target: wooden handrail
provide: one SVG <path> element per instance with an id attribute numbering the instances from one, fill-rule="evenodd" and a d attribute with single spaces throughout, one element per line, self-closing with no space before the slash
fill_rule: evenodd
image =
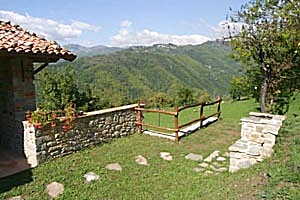
<path id="1" fill-rule="evenodd" d="M 221 111 L 221 104 L 222 100 L 219 96 L 218 98 L 219 99 L 215 101 L 210 103 L 205 103 L 207 102 L 202 101 L 199 103 L 194 104 L 185 106 L 178 108 L 175 104 L 174 109 L 174 111 L 169 111 L 153 109 L 147 109 L 141 108 L 140 103 L 138 103 L 138 107 L 134 108 L 137 112 L 137 123 L 139 132 L 143 131 L 142 130 L 142 126 L 146 126 L 163 130 L 172 131 L 176 132 L 175 133 L 175 139 L 177 143 L 179 140 L 179 134 L 178 136 L 179 129 L 192 124 L 200 121 L 200 129 L 203 125 L 203 121 L 211 117 L 216 115 L 218 116 L 218 120 L 220 119 Z M 167 128 L 155 125 L 144 123 L 143 124 L 142 117 L 142 112 L 146 112 L 159 113 L 174 116 L 174 128 Z M 198 107 L 196 106 L 200 106 L 200 115 L 198 119 L 195 119 L 189 122 L 179 125 L 178 119 L 179 117 L 180 112 L 186 109 L 194 107 Z M 205 116 L 204 113 L 204 107 L 213 105 L 218 103 L 217 112 L 209 115 L 210 116 Z"/>
<path id="2" fill-rule="evenodd" d="M 194 104 L 191 105 L 187 105 L 179 108 L 178 111 L 179 112 L 186 109 L 199 106 L 205 103 L 203 102 Z"/>
<path id="3" fill-rule="evenodd" d="M 172 116 L 178 115 L 178 112 L 167 111 L 163 110 L 151 109 L 137 108 L 135 108 L 135 110 L 140 111 L 149 112 L 160 113 L 170 115 L 174 115 Z"/>
<path id="4" fill-rule="evenodd" d="M 216 102 L 207 103 L 203 106 L 208 106 L 216 104 L 220 102 L 221 100 L 222 102 L 221 98 L 220 100 L 214 101 Z"/>

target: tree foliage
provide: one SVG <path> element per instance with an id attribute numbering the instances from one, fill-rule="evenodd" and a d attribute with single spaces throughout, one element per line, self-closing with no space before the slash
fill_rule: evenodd
<path id="1" fill-rule="evenodd" d="M 190 89 L 186 87 L 182 87 L 178 92 L 176 98 L 176 103 L 178 106 L 182 106 L 191 104 L 196 103 L 196 98 L 193 90 Z"/>
<path id="2" fill-rule="evenodd" d="M 68 106 L 71 101 L 76 105 L 78 109 L 85 111 L 96 109 L 95 104 L 96 98 L 92 97 L 90 88 L 86 85 L 83 92 L 79 90 L 75 72 L 73 68 L 69 65 L 64 68 L 58 68 L 54 70 L 46 69 L 41 72 L 36 76 L 37 86 L 37 107 L 47 110 L 55 110 L 60 109 L 62 110 Z"/>
<path id="3" fill-rule="evenodd" d="M 249 83 L 247 79 L 249 78 L 246 76 L 239 76 L 241 77 L 232 76 L 231 79 L 230 94 L 233 99 L 235 99 L 240 100 L 242 96 L 243 97 L 250 97 L 251 95 L 252 94 L 248 91 L 252 89 Z M 257 89 L 256 86 L 253 89 L 255 90 Z"/>
<path id="4" fill-rule="evenodd" d="M 251 0 L 250 2 L 243 5 L 239 11 L 231 15 L 231 22 L 238 23 L 243 26 L 241 31 L 234 35 L 230 35 L 232 47 L 235 51 L 234 58 L 244 63 L 244 71 L 248 77 L 248 81 L 252 87 L 256 86 L 260 89 L 259 98 L 262 112 L 273 111 L 272 108 L 279 112 L 285 112 L 277 109 L 282 108 L 282 104 L 286 104 L 293 91 L 300 87 L 296 77 L 299 76 L 300 39 L 300 2 L 297 0 Z M 232 32 L 232 27 L 228 26 L 231 34 Z M 254 96 L 256 91 L 252 90 Z"/>

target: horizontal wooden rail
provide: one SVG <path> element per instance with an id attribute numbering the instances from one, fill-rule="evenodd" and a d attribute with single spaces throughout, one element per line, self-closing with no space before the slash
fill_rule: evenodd
<path id="1" fill-rule="evenodd" d="M 149 112 L 160 113 L 170 115 L 174 115 L 172 116 L 178 115 L 178 112 L 167 111 L 163 110 L 149 109 L 140 108 L 136 108 L 134 109 L 138 111 Z"/>
<path id="2" fill-rule="evenodd" d="M 200 118 L 202 119 L 196 119 L 181 125 L 178 127 L 179 129 L 192 124 L 196 122 L 198 122 L 204 120 L 204 118 Z"/>
<path id="3" fill-rule="evenodd" d="M 204 120 L 214 116 L 217 115 L 221 114 L 219 113 L 221 112 L 217 112 L 215 113 L 214 113 L 204 118 Z"/>
<path id="4" fill-rule="evenodd" d="M 219 100 L 218 100 L 214 102 L 209 103 L 205 103 L 204 107 L 205 106 L 210 106 L 218 103 L 222 101 L 222 99 L 221 99 Z"/>
<path id="5" fill-rule="evenodd" d="M 176 131 L 176 129 L 171 128 L 167 128 L 163 127 L 150 124 L 144 123 L 138 123 L 136 124 L 146 126 L 159 129 L 163 130 L 172 131 Z"/>
<path id="6" fill-rule="evenodd" d="M 184 106 L 179 108 L 178 111 L 179 112 L 186 109 L 199 106 L 206 103 L 202 102 L 200 103 L 198 103 L 190 105 Z"/>
<path id="7" fill-rule="evenodd" d="M 200 129 L 203 125 L 203 121 L 207 119 L 216 115 L 219 121 L 221 113 L 221 109 L 220 105 L 222 101 L 223 100 L 219 97 L 217 101 L 209 103 L 207 103 L 202 101 L 199 103 L 194 104 L 185 106 L 179 108 L 176 106 L 174 107 L 174 111 L 169 111 L 153 109 L 147 109 L 141 108 L 141 104 L 139 103 L 138 102 L 138 107 L 134 109 L 137 111 L 137 123 L 139 131 L 140 132 L 142 131 L 142 127 L 145 126 L 162 130 L 169 131 L 174 131 L 176 140 L 178 143 L 179 138 L 178 133 L 180 129 L 189 125 L 193 124 L 197 122 L 200 122 Z M 168 128 L 155 125 L 151 124 L 144 123 L 142 119 L 142 112 L 146 112 L 159 113 L 174 116 L 174 128 Z M 178 119 L 180 112 L 184 110 L 190 108 L 197 107 L 200 106 L 200 113 L 199 118 L 195 119 L 181 125 L 178 124 Z M 204 115 L 204 107 L 214 105 L 214 104 L 218 104 L 217 108 L 217 112 L 207 116 Z"/>

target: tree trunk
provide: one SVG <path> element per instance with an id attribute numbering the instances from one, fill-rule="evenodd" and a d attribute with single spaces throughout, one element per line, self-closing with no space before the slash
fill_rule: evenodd
<path id="1" fill-rule="evenodd" d="M 266 97 L 268 82 L 268 78 L 269 77 L 265 76 L 264 80 L 261 85 L 260 94 L 260 104 L 261 112 L 265 113 L 267 112 L 266 101 Z"/>

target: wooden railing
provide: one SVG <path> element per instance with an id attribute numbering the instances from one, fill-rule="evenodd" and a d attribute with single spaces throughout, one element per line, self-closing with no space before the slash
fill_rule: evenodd
<path id="1" fill-rule="evenodd" d="M 179 140 L 179 136 L 178 131 L 182 128 L 200 121 L 200 128 L 203 127 L 203 121 L 211 117 L 216 116 L 217 116 L 218 120 L 220 119 L 221 111 L 221 105 L 222 99 L 219 97 L 217 101 L 211 103 L 207 103 L 203 101 L 199 103 L 178 108 L 178 106 L 174 106 L 174 111 L 169 111 L 153 109 L 148 109 L 142 108 L 140 103 L 138 103 L 138 107 L 134 109 L 137 110 L 137 120 L 138 130 L 140 134 L 143 130 L 143 126 L 145 126 L 161 130 L 168 131 L 174 131 L 175 133 L 175 139 L 177 143 Z M 169 115 L 174 117 L 174 128 L 168 128 L 151 124 L 147 123 L 144 123 L 142 119 L 143 117 L 143 113 L 142 112 L 158 113 L 160 114 Z M 178 120 L 180 112 L 190 108 L 194 108 L 200 106 L 200 111 L 199 118 L 193 119 L 190 121 L 186 123 L 179 125 L 179 120 Z M 204 107 L 209 106 L 216 105 L 214 104 L 218 104 L 216 112 L 207 116 L 205 116 L 204 111 Z"/>

